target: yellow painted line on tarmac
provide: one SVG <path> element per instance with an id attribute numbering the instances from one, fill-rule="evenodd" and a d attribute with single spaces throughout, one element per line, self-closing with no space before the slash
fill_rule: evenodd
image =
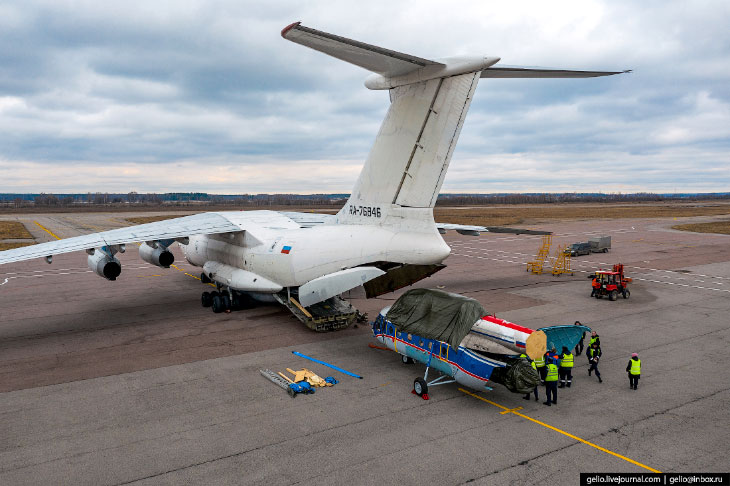
<path id="1" fill-rule="evenodd" d="M 182 269 L 173 264 L 173 265 L 170 266 L 178 270 L 188 276 L 198 280 L 200 281 L 201 280 L 200 277 L 190 274 L 186 272 Z M 214 287 L 216 287 L 216 285 L 212 283 L 211 283 L 206 284 Z"/>
<path id="2" fill-rule="evenodd" d="M 514 409 L 510 409 L 459 387 L 459 391 L 499 408 L 503 410 L 502 414 L 506 414 L 511 413 L 520 417 L 528 420 L 564 435 L 584 444 L 588 445 L 608 454 L 612 455 L 619 458 L 655 473 L 660 473 L 662 472 L 614 452 L 592 443 L 567 432 L 525 415 L 516 411 L 520 408 Z"/>
<path id="3" fill-rule="evenodd" d="M 510 409 L 505 409 L 499 414 L 504 415 L 509 413 L 513 413 L 523 409 L 523 407 L 516 407 L 518 408 Z"/>
<path id="4" fill-rule="evenodd" d="M 35 224 L 50 235 L 57 240 L 58 240 L 62 239 L 56 235 L 52 232 L 36 221 L 34 221 Z"/>

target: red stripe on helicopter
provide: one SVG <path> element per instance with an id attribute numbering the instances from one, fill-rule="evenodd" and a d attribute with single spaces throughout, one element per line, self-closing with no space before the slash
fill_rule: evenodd
<path id="1" fill-rule="evenodd" d="M 500 319 L 493 316 L 483 316 L 481 319 L 495 324 L 515 330 L 528 334 L 534 333 L 534 330 Z"/>

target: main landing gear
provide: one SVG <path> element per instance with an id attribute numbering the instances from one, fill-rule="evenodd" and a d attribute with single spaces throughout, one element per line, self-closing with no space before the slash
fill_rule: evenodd
<path id="1" fill-rule="evenodd" d="M 203 307 L 211 307 L 214 313 L 220 313 L 230 311 L 248 309 L 255 307 L 256 303 L 251 297 L 246 294 L 229 289 L 219 289 L 212 292 L 203 292 L 201 298 L 201 303 Z"/>

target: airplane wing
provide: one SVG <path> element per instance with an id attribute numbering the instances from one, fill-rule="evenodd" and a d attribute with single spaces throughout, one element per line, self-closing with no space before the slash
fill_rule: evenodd
<path id="1" fill-rule="evenodd" d="M 317 213 L 287 212 L 282 212 L 282 214 L 294 221 L 302 227 L 311 227 L 336 223 L 336 215 L 323 214 Z M 488 228 L 483 226 L 442 223 L 436 223 L 436 226 L 440 233 L 444 234 L 448 230 L 455 230 L 461 234 L 477 236 L 482 232 L 489 232 Z"/>
<path id="2" fill-rule="evenodd" d="M 481 72 L 481 78 L 582 78 L 606 76 L 633 72 L 629 70 L 615 72 L 603 71 L 591 71 L 571 70 L 548 68 L 539 68 L 512 66 L 491 66 Z"/>
<path id="3" fill-rule="evenodd" d="M 281 33 L 283 38 L 327 54 L 338 59 L 342 60 L 387 77 L 396 77 L 430 65 L 437 66 L 444 66 L 443 64 L 411 55 L 372 45 L 306 27 L 297 22 L 283 29 Z"/>
<path id="4" fill-rule="evenodd" d="M 329 224 L 336 224 L 336 215 L 316 213 L 288 212 L 280 212 L 284 215 L 294 221 L 302 227 L 306 228 Z"/>
<path id="5" fill-rule="evenodd" d="M 296 223 L 274 211 L 248 211 L 236 212 L 204 213 L 156 222 L 138 225 L 54 241 L 0 252 L 0 264 L 8 263 L 107 246 L 138 242 L 166 240 L 201 234 L 217 234 L 264 228 L 277 229 L 299 227 Z"/>

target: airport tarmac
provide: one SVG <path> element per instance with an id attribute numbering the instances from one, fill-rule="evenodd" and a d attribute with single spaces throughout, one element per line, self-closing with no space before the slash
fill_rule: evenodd
<path id="1" fill-rule="evenodd" d="M 591 236 L 612 235 L 612 252 L 573 258 L 574 276 L 531 275 L 524 269 L 539 247 L 540 236 L 492 234 L 470 237 L 450 232 L 444 237 L 452 248 L 446 269 L 416 285 L 469 295 L 500 317 L 531 328 L 580 321 L 598 331 L 602 341 L 601 382 L 587 375 L 586 356 L 577 357 L 572 388 L 559 390 L 557 406 L 547 407 L 540 402 L 528 401 L 497 384 L 491 392 L 477 393 L 452 384 L 431 388 L 428 402 L 411 394 L 413 379 L 423 374 L 423 365 L 404 365 L 397 354 L 368 347 L 374 340 L 367 324 L 328 334 L 312 333 L 280 307 L 269 305 L 229 314 L 216 314 L 200 306 L 199 270 L 178 258 L 174 268 L 162 269 L 142 263 L 133 244 L 121 257 L 123 272 L 116 282 L 105 281 L 87 269 L 85 253 L 55 256 L 52 266 L 41 260 L 0 266 L 0 484 L 423 484 L 529 484 L 549 480 L 553 484 L 578 484 L 578 472 L 728 472 L 730 445 L 730 318 L 730 236 L 681 232 L 668 229 L 676 220 L 624 220 L 558 222 L 531 226 L 555 232 L 553 246 L 587 240 Z M 123 226 L 124 214 L 18 215 L 39 242 Z M 340 384 L 294 399 L 259 375 L 261 367 L 284 372 L 286 367 L 335 376 Z M 589 272 L 623 262 L 632 281 L 630 300 L 590 299 Z M 352 303 L 372 319 L 400 293 L 367 300 L 361 289 L 349 293 Z M 643 360 L 638 391 L 629 390 L 625 368 L 632 351 Z M 359 380 L 292 355 L 293 349 L 364 376 Z M 704 221 L 709 218 L 683 218 L 681 222 Z"/>

